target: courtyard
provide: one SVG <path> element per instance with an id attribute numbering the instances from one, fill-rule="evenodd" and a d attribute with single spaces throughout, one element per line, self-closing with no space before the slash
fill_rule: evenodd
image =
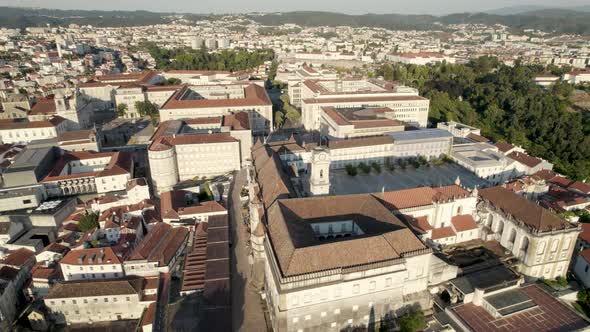
<path id="1" fill-rule="evenodd" d="M 330 171 L 330 177 L 331 193 L 336 195 L 370 193 L 374 193 L 383 191 L 393 191 L 424 186 L 442 186 L 455 184 L 458 176 L 462 186 L 471 189 L 476 186 L 479 188 L 490 186 L 488 182 L 478 177 L 466 169 L 454 163 L 448 163 L 438 166 L 421 166 L 418 168 L 408 167 L 405 169 L 396 168 L 393 172 L 383 168 L 380 173 L 376 173 L 373 168 L 369 174 L 364 174 L 359 171 L 357 176 L 349 176 L 344 169 Z"/>

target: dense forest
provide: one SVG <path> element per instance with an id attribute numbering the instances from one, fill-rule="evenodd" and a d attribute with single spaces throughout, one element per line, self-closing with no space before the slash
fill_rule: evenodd
<path id="1" fill-rule="evenodd" d="M 238 71 L 249 69 L 262 65 L 266 61 L 272 61 L 274 58 L 274 51 L 269 49 L 250 51 L 244 49 L 232 50 L 223 50 L 217 53 L 209 53 L 205 47 L 197 50 L 188 48 L 170 49 L 159 48 L 155 43 L 141 43 L 140 48 L 146 49 L 155 60 L 158 69 L 167 70 L 215 70 Z"/>
<path id="2" fill-rule="evenodd" d="M 419 88 L 421 94 L 430 99 L 430 121 L 435 122 L 453 120 L 480 127 L 483 135 L 495 141 L 503 140 L 525 147 L 530 154 L 544 158 L 554 163 L 556 170 L 575 179 L 587 179 L 590 175 L 590 118 L 579 112 L 572 111 L 569 97 L 573 90 L 572 86 L 561 82 L 548 90 L 538 87 L 533 80 L 535 75 L 546 72 L 542 66 L 517 64 L 513 67 L 503 65 L 495 57 L 482 57 L 464 65 L 440 63 L 428 66 L 406 65 L 384 65 L 377 74 Z"/>

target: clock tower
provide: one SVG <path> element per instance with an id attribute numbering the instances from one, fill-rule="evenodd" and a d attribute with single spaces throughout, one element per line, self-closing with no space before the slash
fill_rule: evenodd
<path id="1" fill-rule="evenodd" d="M 315 196 L 316 195 L 325 195 L 329 194 L 330 188 L 329 172 L 330 168 L 330 158 L 328 150 L 320 147 L 317 147 L 312 150 L 311 167 L 311 173 L 309 181 L 310 183 L 310 193 Z"/>

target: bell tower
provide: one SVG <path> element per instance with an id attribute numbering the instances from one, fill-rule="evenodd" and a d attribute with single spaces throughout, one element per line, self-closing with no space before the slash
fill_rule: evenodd
<path id="1" fill-rule="evenodd" d="M 311 173 L 309 181 L 310 183 L 310 193 L 315 196 L 316 195 L 325 195 L 329 194 L 330 188 L 329 172 L 330 168 L 330 159 L 329 152 L 325 148 L 317 147 L 312 150 L 311 167 Z"/>

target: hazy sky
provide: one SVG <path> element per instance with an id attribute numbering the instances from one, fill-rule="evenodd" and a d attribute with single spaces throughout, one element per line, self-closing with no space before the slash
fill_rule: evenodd
<path id="1" fill-rule="evenodd" d="M 590 0 L 490 0 L 357 0 L 97 0 L 0 0 L 0 5 L 7 6 L 24 6 L 65 9 L 133 10 L 142 9 L 154 11 L 206 13 L 233 13 L 259 11 L 319 10 L 356 14 L 369 13 L 432 14 L 436 15 L 460 12 L 484 11 L 503 7 L 519 5 L 569 6 L 590 5 Z"/>

